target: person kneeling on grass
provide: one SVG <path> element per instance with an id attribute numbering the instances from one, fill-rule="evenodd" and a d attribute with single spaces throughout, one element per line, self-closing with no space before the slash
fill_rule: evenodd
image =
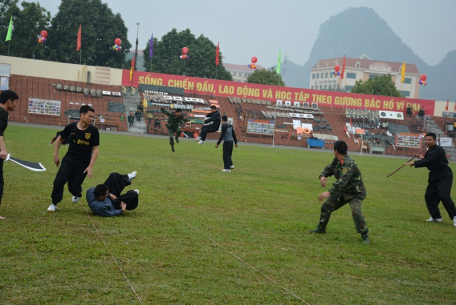
<path id="1" fill-rule="evenodd" d="M 127 210 L 134 210 L 138 205 L 138 200 L 139 190 L 131 190 L 124 194 L 120 195 L 126 185 L 130 185 L 132 180 L 136 177 L 137 173 L 138 172 L 134 171 L 131 173 L 126 175 L 122 175 L 118 173 L 111 173 L 109 177 L 104 184 L 97 185 L 96 187 L 88 189 L 86 193 L 86 196 L 89 207 L 95 215 L 105 217 L 116 216 L 121 214 Z"/>

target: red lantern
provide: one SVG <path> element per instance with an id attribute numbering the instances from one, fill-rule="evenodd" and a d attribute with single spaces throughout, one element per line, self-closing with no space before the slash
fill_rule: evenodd
<path id="1" fill-rule="evenodd" d="M 338 65 L 337 64 L 334 68 L 334 69 L 337 73 L 340 69 L 340 66 Z"/>
<path id="2" fill-rule="evenodd" d="M 188 48 L 187 47 L 183 47 L 182 50 L 182 52 L 185 56 L 188 52 Z"/>
<path id="3" fill-rule="evenodd" d="M 43 30 L 41 32 L 41 36 L 45 38 L 46 38 L 48 34 L 47 31 Z"/>
<path id="4" fill-rule="evenodd" d="M 256 63 L 257 61 L 257 57 L 252 57 L 251 60 L 252 63 Z"/>
<path id="5" fill-rule="evenodd" d="M 420 78 L 423 82 L 426 81 L 427 77 L 425 74 L 422 74 L 420 77 Z"/>
<path id="6" fill-rule="evenodd" d="M 120 38 L 116 38 L 114 42 L 115 42 L 115 45 L 121 45 L 121 39 Z"/>

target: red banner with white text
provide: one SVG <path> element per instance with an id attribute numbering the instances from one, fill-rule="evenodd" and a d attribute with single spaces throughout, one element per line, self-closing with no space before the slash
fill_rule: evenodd
<path id="1" fill-rule="evenodd" d="M 138 87 L 139 84 L 149 84 L 154 85 L 184 88 L 185 93 L 207 95 L 241 97 L 264 100 L 268 100 L 273 102 L 277 100 L 286 100 L 312 103 L 316 103 L 320 106 L 324 106 L 356 108 L 405 112 L 409 102 L 413 107 L 416 112 L 424 106 L 427 114 L 434 115 L 435 100 L 415 99 L 385 96 L 358 94 L 308 89 L 275 86 L 254 84 L 183 76 L 138 71 L 134 71 L 132 81 L 130 81 L 130 70 L 123 70 L 122 81 L 122 86 L 127 86 Z"/>

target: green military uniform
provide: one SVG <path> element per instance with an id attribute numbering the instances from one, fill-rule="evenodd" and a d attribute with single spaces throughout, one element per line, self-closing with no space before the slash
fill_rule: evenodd
<path id="1" fill-rule="evenodd" d="M 129 127 L 132 127 L 134 123 L 134 119 L 135 119 L 134 115 L 129 115 L 128 118 Z"/>
<path id="2" fill-rule="evenodd" d="M 166 126 L 168 129 L 168 135 L 170 139 L 170 144 L 172 148 L 173 153 L 174 151 L 174 145 L 173 134 L 175 131 L 176 135 L 176 142 L 179 143 L 178 139 L 182 132 L 182 129 L 178 125 L 182 122 L 186 122 L 190 121 L 190 120 L 183 117 L 183 115 L 179 116 L 177 116 L 173 113 L 167 111 L 163 108 L 160 108 L 161 112 L 167 115 L 168 117 L 168 124 L 167 122 Z"/>
<path id="3" fill-rule="evenodd" d="M 368 230 L 363 214 L 361 212 L 361 207 L 362 201 L 366 196 L 366 190 L 362 179 L 362 175 L 357 166 L 354 160 L 347 155 L 346 154 L 340 162 L 336 157 L 332 163 L 327 166 L 319 176 L 329 177 L 334 175 L 337 180 L 329 190 L 330 196 L 322 203 L 320 218 L 317 230 L 325 231 L 332 212 L 349 203 L 357 232 L 367 236 Z"/>

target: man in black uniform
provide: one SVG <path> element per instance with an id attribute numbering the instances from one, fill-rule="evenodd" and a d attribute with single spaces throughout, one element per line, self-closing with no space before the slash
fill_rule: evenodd
<path id="1" fill-rule="evenodd" d="M 200 136 L 196 138 L 196 141 L 199 141 L 198 144 L 204 144 L 206 139 L 207 133 L 212 133 L 218 131 L 220 127 L 221 118 L 216 106 L 212 104 L 211 109 L 211 113 L 209 113 L 206 117 L 205 121 L 205 125 L 202 129 L 200 133 Z"/>
<path id="2" fill-rule="evenodd" d="M 4 132 L 7 127 L 8 123 L 8 111 L 14 111 L 17 105 L 19 98 L 15 92 L 11 90 L 4 90 L 0 95 L 0 205 L 2 197 L 4 188 L 3 169 L 3 165 L 4 161 L 7 157 L 8 154 L 5 146 L 4 139 Z M 0 216 L 0 220 L 5 220 L 5 217 Z"/>
<path id="3" fill-rule="evenodd" d="M 71 142 L 68 150 L 62 161 L 61 165 L 54 181 L 54 186 L 51 197 L 53 203 L 48 207 L 48 212 L 55 212 L 57 205 L 63 198 L 64 186 L 68 181 L 68 189 L 73 196 L 72 203 L 77 203 L 82 195 L 82 184 L 87 174 L 91 179 L 93 167 L 98 155 L 99 137 L 98 129 L 91 124 L 95 116 L 94 109 L 87 105 L 80 107 L 80 121 L 67 125 L 55 142 L 54 147 L 54 162 L 57 167 L 61 164 L 58 156 L 58 152 L 63 139 L 71 135 Z"/>
<path id="4" fill-rule="evenodd" d="M 415 166 L 415 168 L 426 167 L 430 170 L 428 184 L 425 194 L 425 198 L 428 210 L 431 216 L 432 217 L 426 221 L 435 222 L 442 222 L 442 218 L 438 206 L 441 200 L 443 204 L 454 224 L 456 227 L 456 207 L 450 196 L 453 178 L 452 170 L 448 166 L 448 161 L 444 149 L 440 146 L 436 144 L 436 133 L 427 133 L 425 136 L 425 144 L 428 148 L 428 149 L 425 155 L 419 154 L 414 155 L 421 160 L 408 162 L 406 164 Z"/>

